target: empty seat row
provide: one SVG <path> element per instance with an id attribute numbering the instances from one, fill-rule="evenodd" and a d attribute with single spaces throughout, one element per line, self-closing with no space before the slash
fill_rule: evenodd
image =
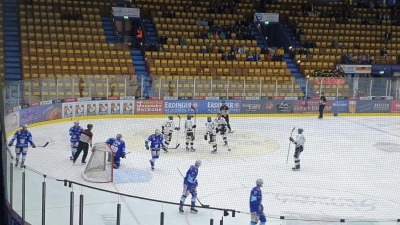
<path id="1" fill-rule="evenodd" d="M 191 19 L 173 18 L 166 18 L 155 17 L 153 20 L 154 24 L 159 24 L 157 23 L 164 24 L 172 24 L 191 25 L 196 25 L 196 22 L 197 18 L 195 19 Z M 222 25 L 220 26 L 227 25 L 235 25 L 236 21 L 231 19 L 221 20 L 217 19 L 213 21 L 215 25 Z M 208 22 L 209 18 L 205 17 L 199 17 L 202 21 L 205 18 Z"/>
<path id="2" fill-rule="evenodd" d="M 36 57 L 30 56 L 32 57 L 24 56 L 23 58 L 23 62 L 28 64 L 25 65 L 39 64 L 37 65 L 65 65 L 88 66 L 92 65 L 93 66 L 97 65 L 102 66 L 127 66 L 132 65 L 132 59 L 127 59 L 109 58 L 105 59 L 103 58 L 95 57 L 77 58 L 73 56 L 75 55 L 69 55 L 69 59 L 68 57 L 61 57 L 63 58 L 51 56 L 43 57 Z"/>
<path id="3" fill-rule="evenodd" d="M 76 20 L 71 20 L 53 19 L 33 18 L 21 18 L 20 20 L 20 24 L 23 25 L 33 26 L 39 24 L 43 26 L 62 26 L 79 27 L 96 28 L 100 29 L 103 28 L 102 22 L 100 21 L 88 21 L 82 20 L 84 21 Z"/>
<path id="4" fill-rule="evenodd" d="M 181 67 L 185 68 L 190 67 L 202 67 L 219 68 L 217 67 L 226 68 L 260 68 L 283 69 L 287 69 L 286 62 L 272 62 L 266 61 L 262 62 L 236 61 L 228 61 L 206 60 L 159 60 L 148 60 L 149 64 L 158 67 Z"/>
<path id="5" fill-rule="evenodd" d="M 31 15 L 25 11 L 20 11 L 20 18 L 31 18 L 50 19 L 60 19 L 63 12 L 57 13 L 43 11 L 37 12 L 36 11 Z M 87 21 L 97 21 L 101 19 L 101 15 L 87 14 L 81 13 L 83 20 Z M 70 12 L 77 12 L 80 10 L 76 9 Z"/>
<path id="6" fill-rule="evenodd" d="M 283 76 L 291 77 L 291 72 L 287 69 L 264 69 L 242 68 L 210 68 L 206 67 L 202 68 L 186 68 L 166 67 L 162 68 L 158 67 L 151 67 L 150 70 L 151 74 L 158 76 L 165 75 L 163 76 L 172 75 L 204 75 L 219 76 L 223 75 L 250 76 L 280 76 L 285 77 Z"/>

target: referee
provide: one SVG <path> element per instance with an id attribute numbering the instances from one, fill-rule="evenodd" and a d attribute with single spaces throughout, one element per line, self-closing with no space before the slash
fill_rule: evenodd
<path id="1" fill-rule="evenodd" d="M 323 112 L 326 104 L 326 100 L 327 102 L 325 95 L 324 97 L 324 92 L 321 92 L 319 107 L 319 117 L 317 118 L 322 119 L 323 117 Z"/>
<path id="2" fill-rule="evenodd" d="M 231 129 L 229 121 L 229 114 L 228 116 L 229 111 L 229 107 L 227 106 L 226 105 L 225 101 L 220 102 L 222 103 L 222 106 L 220 108 L 221 116 L 226 120 L 228 129 L 229 129 L 228 133 L 231 133 L 232 132 Z"/>
<path id="3" fill-rule="evenodd" d="M 89 129 L 85 129 L 80 135 L 80 138 L 78 146 L 77 151 L 74 156 L 73 163 L 75 163 L 81 152 L 83 150 L 82 164 L 84 164 L 87 162 L 85 161 L 88 154 L 89 144 L 91 148 L 92 146 L 92 140 L 93 134 L 91 131 L 93 127 L 93 125 L 92 124 L 88 124 L 87 127 Z"/>

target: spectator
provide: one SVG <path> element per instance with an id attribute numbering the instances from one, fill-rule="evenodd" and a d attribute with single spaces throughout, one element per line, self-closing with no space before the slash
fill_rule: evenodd
<path id="1" fill-rule="evenodd" d="M 275 54 L 277 56 L 277 60 L 280 61 L 282 61 L 284 56 L 284 51 L 283 47 L 282 47 L 278 49 Z"/>
<path id="2" fill-rule="evenodd" d="M 308 56 L 309 55 L 312 53 L 310 51 L 308 47 L 304 52 L 304 54 Z"/>
<path id="3" fill-rule="evenodd" d="M 240 32 L 236 33 L 236 39 L 239 40 L 244 40 L 243 36 L 240 30 L 238 31 Z"/>
<path id="4" fill-rule="evenodd" d="M 175 12 L 172 10 L 171 10 L 170 14 L 170 18 L 175 18 L 176 16 Z"/>
<path id="5" fill-rule="evenodd" d="M 215 46 L 212 52 L 215 54 L 218 54 L 218 50 L 219 50 L 217 46 Z"/>
<path id="6" fill-rule="evenodd" d="M 229 30 L 226 35 L 225 35 L 227 40 L 233 39 L 232 38 L 231 33 Z"/>
<path id="7" fill-rule="evenodd" d="M 79 89 L 81 99 L 83 96 L 83 92 L 85 87 L 85 83 L 82 77 L 80 77 L 79 84 Z"/>
<path id="8" fill-rule="evenodd" d="M 312 45 L 312 48 L 317 48 L 317 46 L 316 41 L 312 41 L 311 45 L 312 43 L 311 47 Z"/>
<path id="9" fill-rule="evenodd" d="M 186 13 L 190 13 L 191 11 L 191 7 L 188 5 L 186 5 L 184 9 L 184 10 Z"/>
<path id="10" fill-rule="evenodd" d="M 349 63 L 349 58 L 347 54 L 346 54 L 342 56 L 342 63 L 347 64 Z"/>
<path id="11" fill-rule="evenodd" d="M 220 46 L 218 50 L 218 53 L 224 53 L 225 52 L 222 46 Z"/>
<path id="12" fill-rule="evenodd" d="M 226 40 L 226 36 L 225 36 L 224 32 L 221 32 L 219 36 L 221 40 Z"/>
<path id="13" fill-rule="evenodd" d="M 213 47 L 212 43 L 210 43 L 207 50 L 209 52 L 207 53 L 212 53 L 214 51 L 214 47 Z"/>
<path id="14" fill-rule="evenodd" d="M 232 48 L 232 52 L 236 54 L 237 54 L 239 49 L 238 49 L 236 45 L 235 44 Z"/>
<path id="15" fill-rule="evenodd" d="M 245 54 L 246 52 L 246 48 L 243 44 L 243 47 L 239 48 L 238 53 L 241 54 Z"/>
<path id="16" fill-rule="evenodd" d="M 269 54 L 272 56 L 274 56 L 276 52 L 276 48 L 274 47 L 270 48 L 269 49 Z"/>
<path id="17" fill-rule="evenodd" d="M 359 56 L 359 61 L 358 59 L 359 64 L 366 64 L 367 62 L 366 55 L 364 54 Z"/>
<path id="18" fill-rule="evenodd" d="M 218 33 L 219 32 L 215 32 L 214 36 L 213 34 L 213 39 L 216 40 L 220 40 L 220 37 Z"/>
<path id="19" fill-rule="evenodd" d="M 385 34 L 385 38 L 384 36 L 385 39 L 385 43 L 388 44 L 389 44 L 392 38 L 392 33 L 390 29 L 389 28 Z"/>
<path id="20" fill-rule="evenodd" d="M 372 64 L 373 61 L 369 53 L 366 57 L 366 63 L 368 64 Z"/>
<path id="21" fill-rule="evenodd" d="M 254 61 L 258 61 L 256 62 L 261 61 L 261 57 L 259 53 L 258 51 L 254 57 Z"/>
<path id="22" fill-rule="evenodd" d="M 154 52 L 158 51 L 157 47 L 153 41 L 150 45 L 146 46 L 146 50 L 149 51 L 153 51 Z"/>
<path id="23" fill-rule="evenodd" d="M 265 61 L 272 61 L 273 57 L 273 55 L 269 54 L 265 54 Z"/>
<path id="24" fill-rule="evenodd" d="M 207 48 L 204 44 L 201 48 L 201 53 L 203 53 L 203 54 L 207 53 Z"/>
<path id="25" fill-rule="evenodd" d="M 208 38 L 209 40 L 213 40 L 214 38 L 213 34 L 210 32 L 208 34 Z"/>
<path id="26" fill-rule="evenodd" d="M 214 27 L 214 23 L 213 19 L 209 19 L 208 24 L 208 26 L 212 27 L 213 25 Z"/>
<path id="27" fill-rule="evenodd" d="M 167 42 L 168 38 L 166 36 L 162 35 L 160 38 L 160 43 L 163 44 L 167 44 Z"/>
<path id="28" fill-rule="evenodd" d="M 138 49 L 142 43 L 143 33 L 141 32 L 143 32 L 141 28 L 142 27 L 139 27 L 136 32 L 137 45 Z"/>
<path id="29" fill-rule="evenodd" d="M 70 20 L 71 18 L 71 14 L 67 11 L 65 12 L 61 15 L 61 19 L 64 20 Z"/>
<path id="30" fill-rule="evenodd" d="M 260 33 L 261 31 L 261 26 L 259 22 L 257 25 L 257 29 Z"/>
<path id="31" fill-rule="evenodd" d="M 198 32 L 198 34 L 196 36 L 197 39 L 202 39 L 203 38 L 203 34 L 200 32 Z"/>
<path id="32" fill-rule="evenodd" d="M 197 26 L 201 26 L 202 24 L 202 22 L 200 18 L 197 18 L 196 23 Z"/>
<path id="33" fill-rule="evenodd" d="M 262 55 L 263 54 L 269 54 L 269 51 L 267 46 L 265 47 L 261 50 Z"/>
<path id="34" fill-rule="evenodd" d="M 163 45 L 159 44 L 158 43 L 157 48 L 159 52 L 163 52 L 164 51 L 162 46 Z"/>
<path id="35" fill-rule="evenodd" d="M 169 12 L 166 10 L 164 11 L 162 16 L 165 18 L 170 18 Z"/>
<path id="36" fill-rule="evenodd" d="M 203 20 L 201 23 L 202 26 L 208 26 L 208 22 L 204 17 Z"/>
<path id="37" fill-rule="evenodd" d="M 349 59 L 349 63 L 352 63 L 350 64 L 354 63 L 354 59 L 352 54 L 349 54 L 348 59 Z"/>
<path id="38" fill-rule="evenodd" d="M 251 53 L 250 51 L 247 57 L 247 61 L 254 61 L 255 60 L 252 54 Z"/>
<path id="39" fill-rule="evenodd" d="M 385 20 L 390 20 L 390 15 L 387 13 L 386 13 L 383 18 Z"/>
<path id="40" fill-rule="evenodd" d="M 232 52 L 228 58 L 229 61 L 237 61 L 236 55 L 235 52 Z"/>
<path id="41" fill-rule="evenodd" d="M 202 35 L 203 40 L 204 39 L 208 39 L 208 34 L 205 30 Z"/>
<path id="42" fill-rule="evenodd" d="M 223 53 L 221 59 L 221 60 L 226 61 L 228 61 L 228 53 L 226 52 L 227 53 Z"/>
<path id="43" fill-rule="evenodd" d="M 380 56 L 384 56 L 386 58 L 388 56 L 388 52 L 387 52 L 386 48 L 384 48 L 382 49 L 380 54 L 382 55 Z"/>
<path id="44" fill-rule="evenodd" d="M 80 11 L 76 11 L 78 12 L 75 12 L 73 16 L 74 20 L 78 20 L 82 21 L 83 19 L 83 17 Z"/>
<path id="45" fill-rule="evenodd" d="M 180 43 L 181 46 L 188 46 L 186 39 L 185 40 L 184 36 L 182 36 L 179 43 Z"/>

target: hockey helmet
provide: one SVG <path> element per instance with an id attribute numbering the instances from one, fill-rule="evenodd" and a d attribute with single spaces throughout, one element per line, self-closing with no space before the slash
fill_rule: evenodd
<path id="1" fill-rule="evenodd" d="M 156 129 L 155 132 L 156 136 L 160 135 L 160 133 L 161 133 L 159 129 Z"/>
<path id="2" fill-rule="evenodd" d="M 168 118 L 169 120 L 173 120 L 173 115 L 169 115 Z"/>
<path id="3" fill-rule="evenodd" d="M 324 95 L 324 92 L 321 92 L 321 95 Z"/>
<path id="4" fill-rule="evenodd" d="M 303 133 L 305 131 L 301 128 L 298 129 L 299 133 Z"/>
<path id="5" fill-rule="evenodd" d="M 26 124 L 22 125 L 22 128 L 28 128 L 28 126 L 29 125 Z"/>
<path id="6" fill-rule="evenodd" d="M 196 166 L 200 167 L 202 163 L 201 160 L 196 160 L 195 165 Z"/>
<path id="7" fill-rule="evenodd" d="M 263 180 L 261 179 L 257 179 L 256 182 L 257 187 L 258 186 L 262 186 L 263 184 Z"/>
<path id="8" fill-rule="evenodd" d="M 223 104 L 225 104 L 225 101 L 220 102 Z"/>
<path id="9" fill-rule="evenodd" d="M 93 125 L 92 124 L 88 124 L 87 127 L 87 128 L 91 130 L 93 127 Z"/>
<path id="10" fill-rule="evenodd" d="M 121 134 L 117 134 L 116 137 L 116 139 L 119 139 L 117 140 L 122 139 L 122 135 Z"/>
<path id="11" fill-rule="evenodd" d="M 79 125 L 79 121 L 74 121 L 74 125 Z"/>
<path id="12" fill-rule="evenodd" d="M 192 117 L 192 115 L 191 114 L 187 114 L 187 118 L 189 121 Z"/>
<path id="13" fill-rule="evenodd" d="M 207 117 L 207 122 L 211 122 L 212 120 L 210 116 Z"/>

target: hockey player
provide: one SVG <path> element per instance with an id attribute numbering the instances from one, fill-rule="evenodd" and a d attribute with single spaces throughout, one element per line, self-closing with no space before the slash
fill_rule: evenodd
<path id="1" fill-rule="evenodd" d="M 164 144 L 164 138 L 159 129 L 155 129 L 155 134 L 152 134 L 145 142 L 145 146 L 147 150 L 150 150 L 151 147 L 152 158 L 150 161 L 152 171 L 153 169 L 154 171 L 154 167 L 156 159 L 158 159 L 160 154 L 160 148 L 162 148 L 166 153 L 167 151 L 167 149 L 165 145 Z M 150 147 L 149 145 L 150 142 Z"/>
<path id="2" fill-rule="evenodd" d="M 186 199 L 189 195 L 190 193 L 192 197 L 191 200 L 191 205 L 190 212 L 195 213 L 199 212 L 198 211 L 195 207 L 197 195 L 197 191 L 198 181 L 197 182 L 198 169 L 201 165 L 202 162 L 200 160 L 196 160 L 195 165 L 191 165 L 185 176 L 184 180 L 182 198 L 181 196 L 179 209 L 180 213 L 184 213 L 183 206 L 184 204 Z"/>
<path id="3" fill-rule="evenodd" d="M 191 122 L 192 115 L 190 114 L 187 115 L 187 121 L 186 119 L 185 124 L 186 142 L 186 151 L 190 151 L 194 152 L 196 150 L 193 147 L 193 142 L 195 138 L 194 135 L 193 129 L 197 128 L 196 127 L 196 125 L 193 125 L 192 120 Z M 190 150 L 189 147 L 189 142 L 190 144 Z"/>
<path id="4" fill-rule="evenodd" d="M 175 127 L 175 125 L 173 121 L 173 117 L 174 116 L 170 115 L 168 116 L 168 120 L 163 123 L 162 128 L 162 133 L 164 136 L 165 140 L 165 144 L 166 148 L 168 148 L 171 140 L 172 138 L 172 134 L 174 130 L 180 130 L 180 127 Z"/>
<path id="5" fill-rule="evenodd" d="M 327 101 L 325 95 L 324 97 L 324 92 L 322 92 L 320 97 L 319 110 L 319 117 L 317 118 L 322 119 L 323 117 L 323 112 Z"/>
<path id="6" fill-rule="evenodd" d="M 79 137 L 83 130 L 84 129 L 80 126 L 79 125 L 79 121 L 75 121 L 74 124 L 69 130 L 70 139 L 70 143 L 72 155 L 70 156 L 70 160 L 73 160 L 74 158 L 75 153 L 77 152 L 77 148 L 79 143 Z"/>
<path id="7" fill-rule="evenodd" d="M 13 144 L 15 139 L 17 140 L 15 147 L 16 158 L 16 162 L 15 166 L 17 167 L 19 163 L 19 159 L 22 152 L 22 158 L 20 167 L 23 168 L 28 149 L 28 143 L 33 147 L 31 148 L 36 148 L 36 145 L 33 143 L 32 136 L 31 132 L 27 130 L 28 126 L 27 124 L 26 124 L 22 126 L 22 129 L 17 131 L 13 136 L 10 142 L 9 141 L 9 146 L 10 148 Z"/>
<path id="8" fill-rule="evenodd" d="M 208 135 L 210 139 L 209 143 L 211 143 L 213 147 L 212 153 L 216 153 L 217 151 L 216 135 L 217 123 L 213 121 L 212 120 L 210 116 L 208 117 L 207 117 L 206 130 L 206 134 L 204 135 L 204 139 L 207 140 Z"/>
<path id="9" fill-rule="evenodd" d="M 125 143 L 122 139 L 122 135 L 117 133 L 116 138 L 109 138 L 106 142 L 110 147 L 112 150 L 114 154 L 114 162 L 113 166 L 116 170 L 117 169 L 120 167 L 120 158 L 125 158 L 125 152 L 126 150 Z M 111 153 L 109 153 L 108 157 L 108 162 L 112 161 L 111 160 Z"/>
<path id="10" fill-rule="evenodd" d="M 227 124 L 228 130 L 229 128 L 228 132 L 230 133 L 232 132 L 231 129 L 229 121 L 229 107 L 227 106 L 226 105 L 225 101 L 222 101 L 221 104 L 222 104 L 220 108 L 220 112 L 222 116 L 225 120 Z"/>
<path id="11" fill-rule="evenodd" d="M 250 225 L 257 225 L 259 220 L 260 221 L 260 225 L 265 225 L 266 223 L 266 218 L 263 211 L 264 209 L 262 203 L 262 193 L 260 188 L 261 188 L 263 184 L 263 180 L 259 178 L 256 182 L 256 187 L 255 187 L 251 190 L 250 199 L 250 207 L 251 217 L 251 221 Z"/>
<path id="12" fill-rule="evenodd" d="M 93 127 L 93 125 L 92 124 L 88 124 L 87 127 L 87 129 L 83 130 L 81 134 L 80 135 L 79 142 L 78 146 L 77 151 L 74 156 L 73 162 L 74 164 L 82 151 L 83 151 L 82 164 L 84 164 L 87 162 L 85 161 L 88 154 L 89 145 L 91 148 L 92 146 L 92 142 L 93 134 L 91 131 Z"/>
<path id="13" fill-rule="evenodd" d="M 224 144 L 225 142 L 224 146 L 226 146 L 228 145 L 226 133 L 227 129 L 227 123 L 223 117 L 222 118 L 221 113 L 218 113 L 217 116 L 217 118 L 213 121 L 217 124 L 216 133 L 220 133 L 220 134 L 223 138 Z"/>
<path id="14" fill-rule="evenodd" d="M 294 158 L 295 167 L 292 168 L 292 170 L 296 171 L 300 170 L 300 160 L 299 158 L 300 154 L 303 150 L 303 146 L 306 140 L 305 139 L 304 135 L 302 134 L 304 130 L 301 128 L 299 128 L 298 131 L 298 135 L 296 136 L 296 140 L 295 140 L 291 137 L 288 139 L 296 145 L 295 151 Z"/>

